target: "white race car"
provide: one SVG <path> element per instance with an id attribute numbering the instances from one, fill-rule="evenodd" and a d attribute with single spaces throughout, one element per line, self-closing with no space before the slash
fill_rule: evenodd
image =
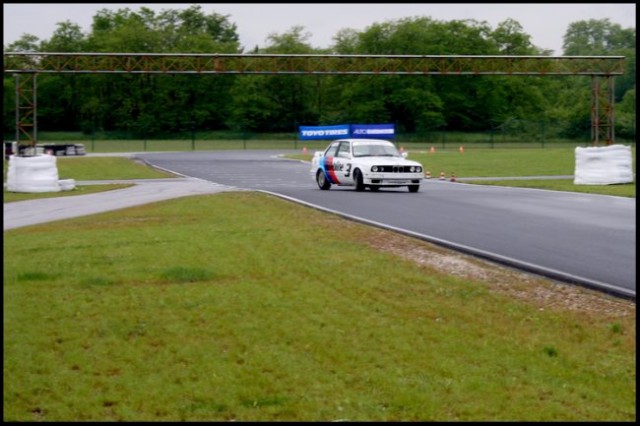
<path id="1" fill-rule="evenodd" d="M 410 192 L 418 192 L 423 176 L 423 168 L 420 163 L 406 159 L 406 153 L 400 153 L 393 143 L 386 140 L 372 139 L 342 139 L 333 141 L 324 151 L 316 151 L 312 160 L 311 172 L 321 190 L 328 190 L 332 185 L 345 186 L 355 186 L 356 191 L 362 191 L 366 188 L 376 191 L 382 187 L 396 187 L 407 186 Z"/>

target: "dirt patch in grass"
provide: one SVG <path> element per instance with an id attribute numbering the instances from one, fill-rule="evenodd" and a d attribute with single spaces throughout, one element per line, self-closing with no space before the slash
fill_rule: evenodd
<path id="1" fill-rule="evenodd" d="M 568 310 L 612 318 L 635 317 L 636 311 L 635 302 L 578 286 L 551 280 L 468 255 L 389 231 L 366 227 L 366 232 L 359 233 L 359 238 L 372 248 L 393 254 L 444 274 L 455 276 L 460 278 L 484 283 L 490 291 L 494 291 L 534 305 L 540 310 L 551 309 Z M 340 220 L 336 217 L 327 220 Z M 353 222 L 353 226 L 359 225 Z"/>
<path id="2" fill-rule="evenodd" d="M 617 298 L 578 286 L 557 282 L 539 277 L 465 255 L 437 247 L 399 235 L 389 233 L 383 238 L 374 238 L 368 242 L 371 246 L 434 269 L 443 273 L 488 284 L 490 289 L 521 300 L 538 305 L 539 309 L 554 308 L 590 312 L 607 316 L 627 316 L 636 315 L 635 303 L 629 300 Z"/>

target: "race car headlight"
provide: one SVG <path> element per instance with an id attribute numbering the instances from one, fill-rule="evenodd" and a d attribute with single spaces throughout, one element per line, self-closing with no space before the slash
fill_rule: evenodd
<path id="1" fill-rule="evenodd" d="M 422 167 L 418 166 L 415 167 L 415 172 L 420 173 L 422 172 Z"/>
<path id="2" fill-rule="evenodd" d="M 377 172 L 378 170 L 378 166 L 372 166 L 371 171 L 373 172 Z"/>
<path id="3" fill-rule="evenodd" d="M 416 172 L 416 168 L 415 166 L 411 166 L 410 168 L 410 172 L 412 173 Z"/>

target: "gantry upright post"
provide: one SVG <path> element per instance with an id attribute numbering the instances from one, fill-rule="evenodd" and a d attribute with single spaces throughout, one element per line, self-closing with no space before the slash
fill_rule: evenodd
<path id="1" fill-rule="evenodd" d="M 16 144 L 20 145 L 21 136 L 24 135 L 27 140 L 27 145 L 35 149 L 37 141 L 37 73 L 26 73 L 23 79 L 18 73 L 14 74 L 15 84 L 15 97 L 16 109 L 15 113 L 16 131 Z"/>
<path id="2" fill-rule="evenodd" d="M 602 140 L 605 145 L 610 145 L 615 142 L 614 101 L 614 82 L 612 76 L 599 77 L 601 76 L 592 76 L 592 95 L 591 118 L 591 138 L 593 146 L 598 146 Z"/>

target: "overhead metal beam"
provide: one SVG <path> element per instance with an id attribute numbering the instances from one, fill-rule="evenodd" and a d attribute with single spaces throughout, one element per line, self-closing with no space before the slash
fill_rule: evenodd
<path id="1" fill-rule="evenodd" d="M 479 55 L 386 55 L 238 54 L 181 54 L 131 53 L 63 53 L 41 52 L 4 52 L 4 72 L 19 73 L 121 73 L 194 74 L 372 74 L 395 75 L 605 75 L 623 75 L 624 56 L 503 56 Z"/>
<path id="2" fill-rule="evenodd" d="M 263 74 L 363 75 L 475 75 L 592 76 L 592 94 L 591 125 L 592 145 L 597 146 L 603 138 L 606 144 L 614 143 L 614 115 L 613 76 L 624 74 L 624 56 L 506 56 L 484 55 L 332 55 L 310 54 L 203 54 L 176 53 L 172 54 L 148 53 L 67 53 L 45 52 L 3 52 L 3 68 L 5 73 L 16 74 L 16 133 L 18 143 L 20 134 L 27 134 L 31 144 L 35 145 L 37 137 L 36 114 L 36 74 L 41 73 L 85 74 L 92 73 L 140 74 L 231 74 L 240 75 Z M 19 74 L 27 74 L 34 89 L 30 92 L 19 78 Z M 32 99 L 28 99 L 27 92 L 32 94 Z"/>

